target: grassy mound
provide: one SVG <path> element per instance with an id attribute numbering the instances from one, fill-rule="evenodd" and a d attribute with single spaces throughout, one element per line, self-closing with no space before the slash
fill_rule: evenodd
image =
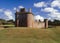
<path id="1" fill-rule="evenodd" d="M 57 28 L 44 29 L 39 29 L 25 28 L 7 28 L 6 30 L 6 28 L 2 30 L 0 30 L 0 43 L 60 43 L 60 28 L 59 30 L 60 27 L 55 27 Z"/>

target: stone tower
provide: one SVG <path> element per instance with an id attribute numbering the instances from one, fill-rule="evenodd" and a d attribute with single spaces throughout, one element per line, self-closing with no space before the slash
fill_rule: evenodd
<path id="1" fill-rule="evenodd" d="M 45 21 L 45 28 L 48 28 L 48 19 L 43 20 Z"/>
<path id="2" fill-rule="evenodd" d="M 15 26 L 18 27 L 32 27 L 33 23 L 33 15 L 30 8 L 29 12 L 26 12 L 25 8 L 21 8 L 23 9 L 20 9 L 20 11 L 15 13 Z"/>
<path id="3" fill-rule="evenodd" d="M 29 11 L 28 15 L 27 13 L 28 17 L 27 15 L 28 19 L 27 17 L 28 23 L 28 27 L 33 27 L 34 18 L 32 17 L 34 17 L 32 13 L 32 9 L 30 7 Z"/>

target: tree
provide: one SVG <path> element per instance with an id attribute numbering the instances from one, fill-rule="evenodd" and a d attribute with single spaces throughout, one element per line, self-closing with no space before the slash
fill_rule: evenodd
<path id="1" fill-rule="evenodd" d="M 14 24 L 14 20 L 8 20 L 7 23 L 10 24 Z"/>
<path id="2" fill-rule="evenodd" d="M 52 23 L 49 19 L 48 23 L 49 25 L 56 26 L 60 26 L 60 20 L 54 20 Z"/>

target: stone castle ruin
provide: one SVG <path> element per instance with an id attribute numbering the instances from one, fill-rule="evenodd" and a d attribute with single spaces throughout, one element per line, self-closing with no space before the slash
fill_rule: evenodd
<path id="1" fill-rule="evenodd" d="M 38 23 L 35 19 L 34 21 L 34 15 L 31 10 L 30 8 L 28 12 L 24 9 L 26 8 L 21 8 L 19 12 L 17 11 L 16 10 L 15 17 L 15 26 L 18 27 L 24 27 L 37 28 L 48 28 L 48 20 L 46 18 L 42 23 L 39 19 Z"/>

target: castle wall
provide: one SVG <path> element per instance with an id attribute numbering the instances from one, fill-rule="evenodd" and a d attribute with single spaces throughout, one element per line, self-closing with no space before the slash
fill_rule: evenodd
<path id="1" fill-rule="evenodd" d="M 45 23 L 43 22 L 34 22 L 33 28 L 45 28 Z"/>

